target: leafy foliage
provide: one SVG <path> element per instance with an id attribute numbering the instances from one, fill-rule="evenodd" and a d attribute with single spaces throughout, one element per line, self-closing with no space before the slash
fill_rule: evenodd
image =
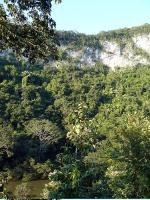
<path id="1" fill-rule="evenodd" d="M 11 65 L 2 61 L 0 69 L 0 125 L 1 163 L 0 167 L 2 177 L 27 181 L 31 180 L 49 178 L 49 182 L 43 191 L 43 197 L 60 198 L 149 198 L 150 168 L 149 158 L 150 154 L 149 147 L 150 143 L 149 138 L 149 133 L 150 107 L 149 103 L 150 95 L 149 85 L 150 81 L 150 66 L 138 66 L 133 68 L 121 69 L 111 71 L 105 66 L 98 64 L 92 68 L 84 67 L 80 68 L 70 63 L 70 65 L 63 65 L 58 68 L 52 66 L 36 67 L 25 71 L 23 64 L 17 64 Z M 7 146 L 9 148 L 3 148 L 3 144 Z M 9 151 L 11 157 L 8 156 L 7 151 Z"/>
<path id="2" fill-rule="evenodd" d="M 57 57 L 57 52 L 58 40 L 55 31 L 56 22 L 52 19 L 51 14 L 52 0 L 40 1 L 12 0 L 7 0 L 9 1 L 4 1 L 4 3 L 0 5 L 0 42 L 1 50 L 12 50 L 18 57 L 23 56 L 28 59 L 31 63 L 35 63 L 37 60 L 42 59 L 47 60 L 49 56 Z M 61 2 L 56 0 L 55 2 Z"/>

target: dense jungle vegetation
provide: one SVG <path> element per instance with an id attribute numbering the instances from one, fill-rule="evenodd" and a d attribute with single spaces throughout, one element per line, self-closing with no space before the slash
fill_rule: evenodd
<path id="1" fill-rule="evenodd" d="M 24 64 L 13 61 L 8 61 L 1 58 L 0 65 L 0 178 L 1 182 L 6 182 L 12 180 L 21 180 L 24 182 L 16 189 L 15 196 L 20 195 L 20 191 L 24 189 L 26 197 L 28 194 L 27 185 L 29 181 L 36 180 L 49 179 L 41 195 L 44 199 L 48 197 L 55 198 L 150 198 L 150 66 L 139 66 L 123 69 L 109 70 L 108 67 L 98 63 L 93 67 L 86 67 L 80 68 L 72 64 L 57 68 L 52 66 L 26 68 Z"/>
<path id="2" fill-rule="evenodd" d="M 103 31 L 95 35 L 87 35 L 85 34 L 72 31 L 59 31 L 57 32 L 59 41 L 61 41 L 61 44 L 66 45 L 72 44 L 77 45 L 82 47 L 85 45 L 89 46 L 91 45 L 93 47 L 95 45 L 99 46 L 101 41 L 115 41 L 119 43 L 122 43 L 127 41 L 128 39 L 131 43 L 132 36 L 133 37 L 136 35 L 150 34 L 150 24 L 145 24 L 143 25 L 130 28 L 125 28 L 109 31 Z"/>
<path id="3" fill-rule="evenodd" d="M 95 36 L 91 35 L 77 34 L 73 32 L 56 32 L 56 23 L 51 16 L 52 6 L 52 0 L 16 0 L 5 0 L 0 3 L 0 198 L 15 199 L 33 199 L 31 182 L 40 188 L 39 181 L 46 183 L 40 195 L 36 199 L 59 198 L 150 198 L 150 192 L 150 78 L 150 66 L 139 66 L 111 71 L 108 67 L 98 63 L 93 67 L 85 66 L 79 67 L 62 49 L 68 44 L 67 50 L 77 49 L 81 51 L 84 46 L 102 48 L 101 40 L 113 40 L 120 44 L 122 50 L 130 40 L 136 55 L 141 55 L 149 60 L 149 54 L 134 45 L 131 37 L 150 32 L 150 25 L 146 24 L 138 28 L 126 29 L 100 33 Z M 38 64 L 58 60 L 68 60 L 68 62 L 61 62 L 57 65 L 52 64 L 43 67 Z M 8 184 L 12 181 L 20 181 L 19 185 L 9 191 Z M 6 55 L 9 51 L 15 56 L 4 59 L 1 53 Z M 61 3 L 61 0 L 54 0 L 53 3 Z M 59 51 L 58 45 L 63 45 Z M 21 62 L 22 58 L 26 60 Z"/>

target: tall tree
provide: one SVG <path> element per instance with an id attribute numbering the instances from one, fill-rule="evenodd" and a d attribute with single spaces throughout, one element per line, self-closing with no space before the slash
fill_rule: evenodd
<path id="1" fill-rule="evenodd" d="M 56 24 L 54 20 L 53 20 L 51 16 L 52 0 L 4 0 L 3 4 L 0 5 L 0 50 L 6 50 L 11 49 L 18 57 L 23 56 L 28 59 L 33 64 L 37 59 L 48 60 L 48 57 L 51 56 L 55 58 L 57 57 L 57 47 L 58 43 L 55 30 Z M 61 0 L 55 0 L 55 2 L 61 2 Z"/>
<path id="2" fill-rule="evenodd" d="M 26 127 L 26 130 L 29 135 L 32 135 L 33 138 L 37 138 L 39 141 L 39 161 L 41 160 L 41 156 L 42 152 L 48 145 L 57 143 L 59 139 L 63 138 L 62 137 L 61 133 L 59 129 L 56 125 L 51 122 L 47 120 L 42 120 L 32 119 L 34 120 L 30 120 Z"/>
<path id="3" fill-rule="evenodd" d="M 0 125 L 0 157 L 5 155 L 9 156 L 8 157 L 12 155 L 13 140 L 12 133 L 13 132 L 12 128 L 9 127 L 5 125 Z"/>
<path id="4" fill-rule="evenodd" d="M 149 198 L 150 190 L 150 158 L 149 160 L 150 154 L 150 148 L 149 150 L 150 142 L 150 124 L 149 119 L 142 116 L 138 117 L 133 116 L 129 116 L 124 120 L 122 120 L 122 127 L 116 127 L 114 133 L 112 129 L 112 132 L 106 140 L 101 142 L 99 147 L 97 151 L 93 153 L 93 152 L 88 155 L 85 159 L 85 161 L 92 164 L 96 164 L 100 166 L 104 163 L 107 167 L 106 173 L 105 175 L 108 180 L 108 184 L 114 194 L 113 193 L 113 197 L 118 198 Z"/>

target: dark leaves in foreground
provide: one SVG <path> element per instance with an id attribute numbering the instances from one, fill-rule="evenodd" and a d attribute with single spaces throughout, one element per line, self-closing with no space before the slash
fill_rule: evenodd
<path id="1" fill-rule="evenodd" d="M 56 59 L 58 54 L 57 53 L 57 48 L 59 44 L 55 30 L 56 24 L 54 20 L 52 19 L 51 14 L 52 0 L 9 0 L 5 1 L 4 5 L 0 5 L 0 51 L 8 50 L 12 50 L 19 59 L 22 56 L 28 59 L 29 62 L 34 63 L 38 60 L 48 61 L 49 57 Z M 57 2 L 59 1 L 54 1 Z"/>

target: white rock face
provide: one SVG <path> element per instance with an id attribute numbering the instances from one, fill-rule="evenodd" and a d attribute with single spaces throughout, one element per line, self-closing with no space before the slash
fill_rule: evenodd
<path id="1" fill-rule="evenodd" d="M 84 46 L 80 49 L 76 48 L 76 49 L 71 48 L 73 49 L 64 50 L 67 52 L 68 56 L 73 58 L 75 59 L 82 64 L 86 64 L 90 66 L 94 66 L 96 62 L 101 62 L 113 69 L 113 68 L 118 67 L 134 66 L 138 64 L 150 64 L 150 60 L 142 55 L 137 54 L 134 48 L 137 47 L 138 48 L 142 48 L 149 56 L 150 54 L 150 34 L 145 35 L 135 36 L 132 39 L 133 42 L 129 41 L 126 41 L 124 46 L 122 48 L 117 42 L 113 41 L 104 41 L 101 43 L 102 47 L 102 49 L 101 49 L 97 47 L 92 47 Z"/>
<path id="2" fill-rule="evenodd" d="M 133 40 L 137 47 L 141 48 L 147 52 L 149 55 L 150 53 L 150 34 L 147 35 L 143 34 L 145 35 L 141 35 L 139 36 L 133 37 Z"/>
<path id="3" fill-rule="evenodd" d="M 119 67 L 133 66 L 139 64 L 147 64 L 149 63 L 146 59 L 141 56 L 134 55 L 134 52 L 132 48 L 131 49 L 131 44 L 127 44 L 123 50 L 121 50 L 121 48 L 118 44 L 114 42 L 110 42 L 106 41 L 103 46 L 104 47 L 104 51 L 101 54 L 101 59 L 104 64 L 112 68 Z"/>
<path id="4" fill-rule="evenodd" d="M 73 58 L 76 58 L 80 56 L 81 52 L 80 51 L 76 51 L 72 49 L 68 49 L 70 50 L 67 50 L 68 55 Z"/>
<path id="5" fill-rule="evenodd" d="M 120 49 L 119 45 L 115 42 L 111 41 L 113 42 L 107 41 L 106 40 L 103 44 L 103 47 L 106 52 L 110 53 L 114 54 L 112 53 L 120 55 Z"/>
<path id="6" fill-rule="evenodd" d="M 80 61 L 86 63 L 86 64 L 90 64 L 91 66 L 95 65 L 96 60 L 99 60 L 100 58 L 100 50 L 99 49 L 95 49 L 90 47 L 84 47 L 84 51 L 81 56 L 80 59 Z"/>

